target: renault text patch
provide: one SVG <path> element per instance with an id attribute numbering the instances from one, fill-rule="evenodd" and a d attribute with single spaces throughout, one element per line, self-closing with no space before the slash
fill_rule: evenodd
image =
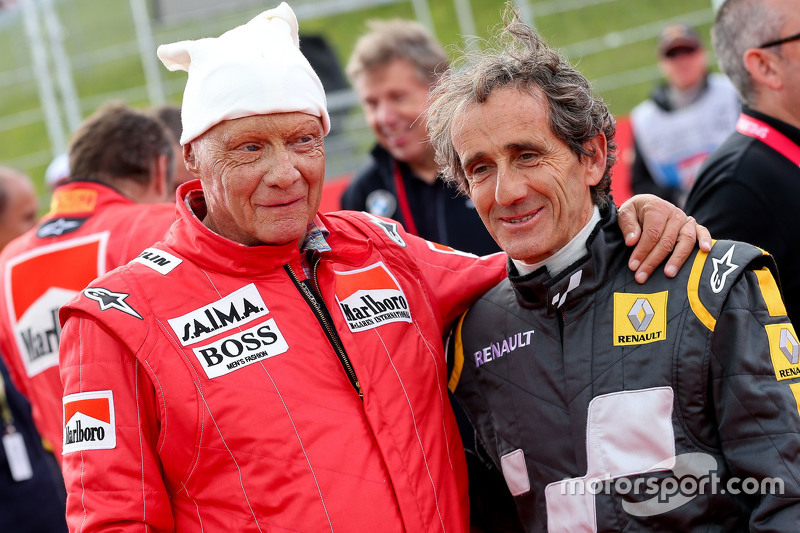
<path id="1" fill-rule="evenodd" d="M 205 340 L 217 334 L 236 328 L 257 318 L 265 315 L 269 312 L 256 286 L 252 283 L 237 290 L 225 297 L 212 303 L 179 317 L 167 320 L 178 337 L 182 345 L 185 346 Z"/>
<path id="2" fill-rule="evenodd" d="M 243 331 L 239 332 L 207 345 L 192 349 L 209 378 L 215 378 L 229 373 L 237 369 L 286 352 L 288 349 L 288 345 L 276 324 L 274 318 Z"/>
<path id="3" fill-rule="evenodd" d="M 614 293 L 613 346 L 620 346 L 645 344 L 666 339 L 666 317 L 668 290 L 659 293 L 647 294 L 621 293 Z"/>
<path id="4" fill-rule="evenodd" d="M 147 248 L 142 252 L 133 261 L 146 265 L 164 275 L 168 274 L 182 262 L 182 260 L 162 250 L 154 248 Z"/>
<path id="5" fill-rule="evenodd" d="M 476 368 L 482 365 L 502 357 L 507 354 L 530 344 L 534 330 L 523 331 L 516 333 L 500 341 L 492 342 L 492 344 L 477 351 L 473 354 Z"/>
<path id="6" fill-rule="evenodd" d="M 800 346 L 792 323 L 784 323 L 782 324 L 776 324 L 764 325 L 768 336 L 771 358 L 776 377 L 778 381 L 800 377 Z"/>
<path id="7" fill-rule="evenodd" d="M 69 395 L 63 398 L 63 418 L 64 422 L 63 439 L 63 454 L 89 450 L 112 449 L 116 447 L 116 431 L 113 395 L 111 390 L 86 392 Z"/>
<path id="8" fill-rule="evenodd" d="M 359 332 L 392 322 L 412 322 L 407 300 L 398 283 L 382 262 L 380 262 L 363 269 L 344 272 L 335 271 L 336 281 L 336 297 L 349 328 L 353 332 Z"/>

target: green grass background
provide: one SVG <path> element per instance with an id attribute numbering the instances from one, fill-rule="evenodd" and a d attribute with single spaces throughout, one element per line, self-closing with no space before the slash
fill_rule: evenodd
<path id="1" fill-rule="evenodd" d="M 54 2 L 65 33 L 65 46 L 71 57 L 74 77 L 84 118 L 109 97 L 122 98 L 135 107 L 146 108 L 149 104 L 143 91 L 125 92 L 131 88 L 146 85 L 143 69 L 136 47 L 134 27 L 128 0 L 62 0 Z M 537 2 L 531 1 L 535 25 L 550 44 L 568 51 L 577 43 L 601 38 L 613 43 L 616 33 L 648 25 L 659 25 L 705 10 L 710 14 L 704 18 L 710 21 L 711 0 L 615 0 L 553 15 L 536 16 Z M 0 118 L 26 111 L 35 113 L 41 106 L 31 68 L 32 60 L 21 18 L 0 29 L 0 75 Z M 365 21 L 371 18 L 414 17 L 412 2 L 397 3 L 316 19 L 300 20 L 301 34 L 320 34 L 330 42 L 343 67 L 357 37 L 365 30 Z M 591 51 L 569 57 L 589 79 L 613 82 L 617 74 L 636 69 L 652 69 L 655 62 L 656 35 L 654 29 L 651 36 L 600 52 Z M 51 151 L 45 126 L 43 122 L 0 131 L 0 162 L 23 161 L 18 167 L 33 177 L 46 207 L 47 192 L 43 182 L 45 169 L 50 160 Z M 259 12 L 276 4 L 276 0 L 242 11 L 168 27 L 153 24 L 155 44 L 218 34 L 247 20 Z M 436 35 L 452 56 L 464 45 L 453 2 L 449 0 L 429 0 Z M 646 80 L 623 88 L 607 89 L 595 85 L 615 115 L 624 116 L 651 91 L 653 80 Z M 470 0 L 477 32 L 482 38 L 500 24 L 504 2 L 500 0 Z M 170 73 L 162 68 L 161 77 L 171 102 L 179 103 L 185 73 Z M 703 22 L 697 29 L 708 44 L 709 22 Z"/>

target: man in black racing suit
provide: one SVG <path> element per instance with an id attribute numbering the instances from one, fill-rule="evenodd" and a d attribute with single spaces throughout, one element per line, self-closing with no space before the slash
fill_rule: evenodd
<path id="1" fill-rule="evenodd" d="M 500 41 L 502 50 L 450 71 L 437 88 L 428 115 L 428 127 L 446 176 L 468 193 L 492 236 L 509 256 L 508 277 L 479 300 L 457 323 L 450 344 L 450 387 L 472 423 L 490 467 L 502 473 L 505 494 L 513 496 L 519 521 L 528 532 L 663 531 L 795 531 L 800 520 L 800 373 L 798 339 L 780 295 L 774 263 L 767 253 L 743 242 L 717 241 L 709 253 L 697 250 L 674 279 L 659 272 L 640 286 L 626 267 L 630 257 L 616 223 L 616 211 L 608 196 L 616 127 L 604 103 L 591 95 L 591 85 L 521 22 L 510 21 Z M 495 530 L 499 514 L 496 486 L 471 487 L 479 499 L 472 507 L 492 517 L 484 527 Z"/>

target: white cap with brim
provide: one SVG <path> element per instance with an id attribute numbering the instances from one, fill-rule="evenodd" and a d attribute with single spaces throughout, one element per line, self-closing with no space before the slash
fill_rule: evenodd
<path id="1" fill-rule="evenodd" d="M 324 88 L 305 56 L 300 52 L 297 19 L 291 8 L 284 1 L 276 8 L 263 12 L 246 24 L 233 29 L 216 38 L 183 41 L 159 46 L 156 54 L 170 71 L 183 70 L 189 72 L 182 103 L 182 132 L 180 143 L 185 145 L 222 121 L 256 115 L 292 112 L 302 112 L 321 118 L 325 135 L 331 130 Z"/>

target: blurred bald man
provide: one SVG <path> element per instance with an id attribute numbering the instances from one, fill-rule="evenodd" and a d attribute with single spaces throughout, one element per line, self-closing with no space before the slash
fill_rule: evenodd
<path id="1" fill-rule="evenodd" d="M 23 173 L 11 167 L 0 166 L 0 249 L 4 248 L 11 240 L 24 233 L 36 224 L 39 205 L 35 189 L 29 177 Z"/>

